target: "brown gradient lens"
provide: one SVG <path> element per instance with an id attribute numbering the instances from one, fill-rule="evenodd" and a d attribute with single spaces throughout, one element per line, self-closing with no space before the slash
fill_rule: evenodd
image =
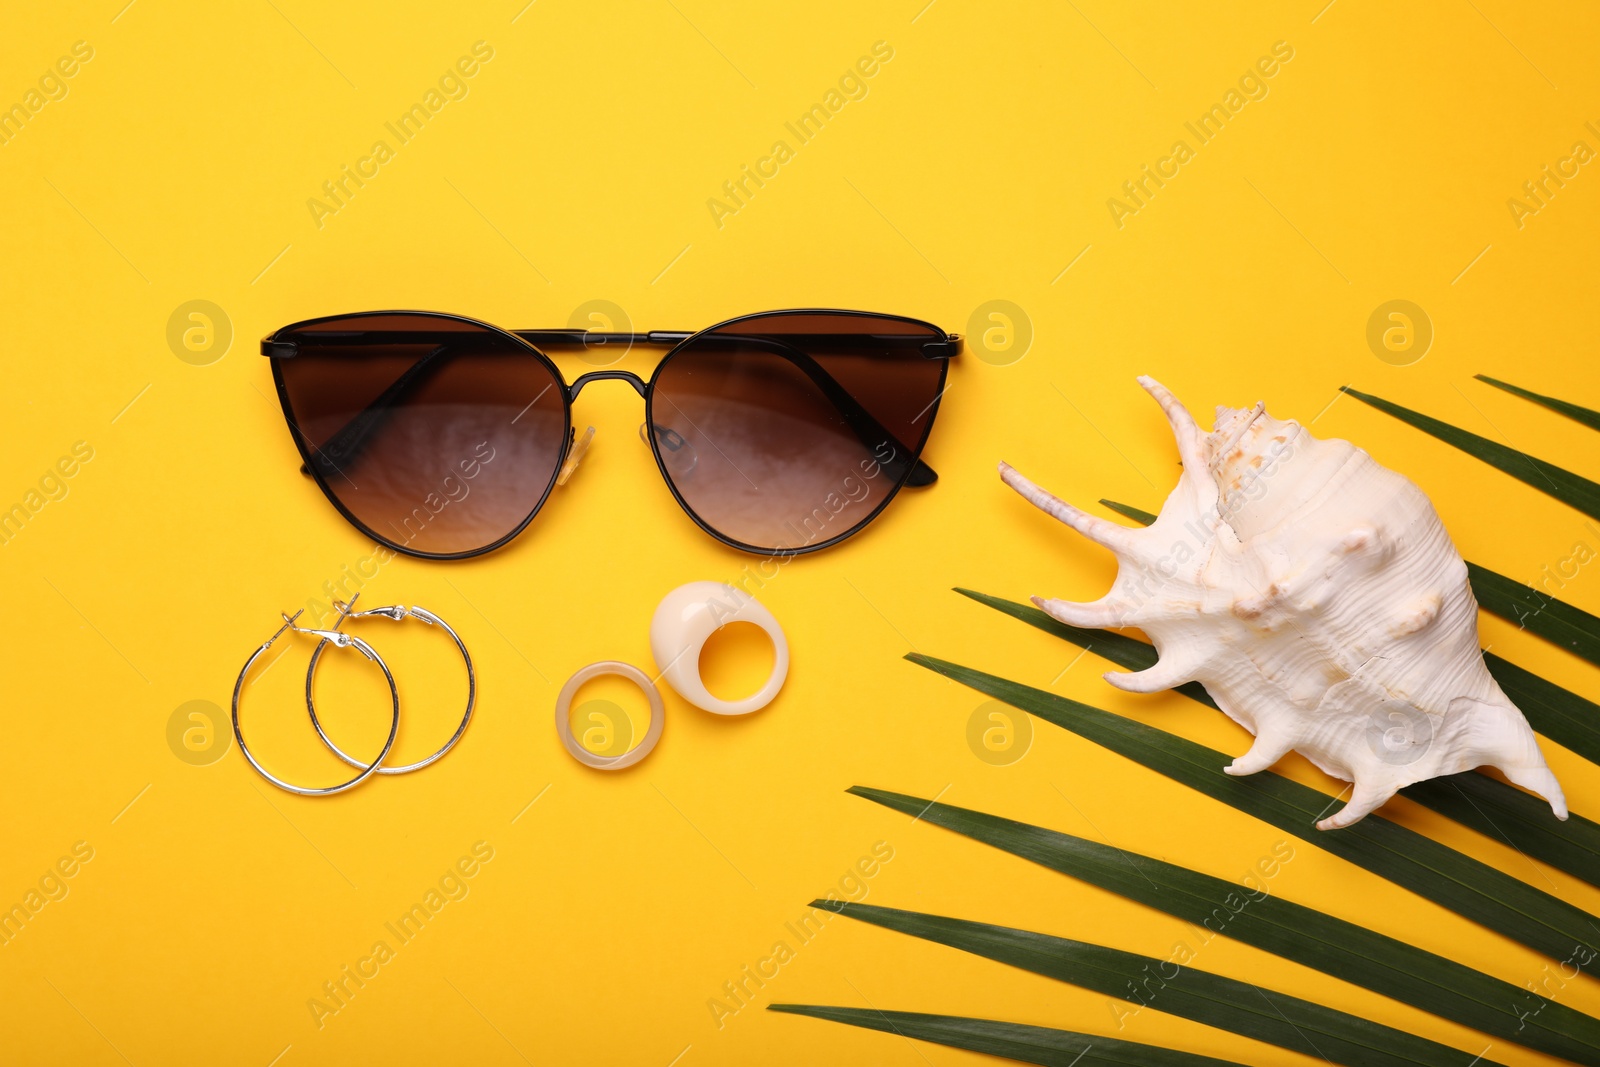
<path id="1" fill-rule="evenodd" d="M 297 344 L 295 355 L 273 360 L 282 398 L 312 470 L 330 497 L 366 532 L 396 548 L 419 554 L 451 555 L 483 549 L 507 538 L 525 525 L 552 486 L 569 432 L 565 393 L 552 364 L 517 339 L 482 325 L 453 318 L 415 314 L 378 314 L 315 322 L 275 338 Z"/>
<path id="2" fill-rule="evenodd" d="M 923 344 L 945 341 L 943 333 L 924 323 L 831 311 L 759 315 L 724 324 L 684 342 L 657 372 L 648 404 L 653 445 L 663 470 L 681 501 L 702 524 L 748 548 L 793 552 L 832 541 L 864 526 L 911 476 L 930 427 L 947 368 L 947 360 L 925 358 Z"/>

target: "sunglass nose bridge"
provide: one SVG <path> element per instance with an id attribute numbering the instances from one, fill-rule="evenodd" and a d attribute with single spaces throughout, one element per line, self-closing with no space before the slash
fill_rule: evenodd
<path id="1" fill-rule="evenodd" d="M 615 380 L 626 381 L 642 397 L 647 396 L 648 384 L 636 374 L 628 371 L 612 370 L 603 370 L 586 373 L 575 380 L 567 390 L 569 400 L 575 400 L 584 387 L 592 381 Z"/>
<path id="2" fill-rule="evenodd" d="M 595 426 L 589 426 L 583 434 L 575 439 L 559 472 L 557 478 L 557 485 L 565 485 L 576 471 L 589 448 L 596 433 Z"/>

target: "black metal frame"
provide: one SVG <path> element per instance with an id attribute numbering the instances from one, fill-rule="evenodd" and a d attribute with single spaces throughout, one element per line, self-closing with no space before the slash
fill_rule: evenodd
<path id="1" fill-rule="evenodd" d="M 679 493 L 666 467 L 656 433 L 650 433 L 648 443 L 664 482 L 680 507 L 699 528 L 723 544 L 745 552 L 770 557 L 793 557 L 829 548 L 871 524 L 906 485 L 930 485 L 938 475 L 920 459 L 946 387 L 950 359 L 961 352 L 962 338 L 925 321 L 905 316 L 842 309 L 802 308 L 752 313 L 725 320 L 699 331 L 599 332 L 574 329 L 507 330 L 471 317 L 439 312 L 407 310 L 373 311 L 321 316 L 282 327 L 261 339 L 260 352 L 272 361 L 273 379 L 284 416 L 303 461 L 301 471 L 311 477 L 340 514 L 360 531 L 397 552 L 423 559 L 450 560 L 476 557 L 497 550 L 521 534 L 545 505 L 573 446 L 572 403 L 591 381 L 619 380 L 627 382 L 646 402 L 646 425 L 655 425 L 652 415 L 656 381 L 677 352 L 704 336 L 741 322 L 778 315 L 821 314 L 892 320 L 927 327 L 943 339 L 918 343 L 925 358 L 943 361 L 936 396 L 926 410 L 927 421 L 919 440 L 908 446 L 911 456 L 884 499 L 860 522 L 831 539 L 793 549 L 775 549 L 745 544 L 721 533 L 702 519 Z M 344 506 L 327 482 L 318 458 L 307 437 L 295 421 L 279 361 L 296 357 L 297 344 L 286 336 L 312 325 L 370 315 L 399 315 L 433 318 L 470 324 L 517 343 L 544 364 L 563 391 L 563 451 L 545 489 L 526 517 L 504 536 L 486 546 L 458 553 L 421 552 L 372 530 Z M 592 347 L 611 344 L 665 346 L 670 348 L 646 380 L 631 371 L 599 370 L 582 374 L 568 385 L 559 368 L 534 342 L 553 348 Z M 894 335 L 907 341 L 920 340 L 908 335 Z"/>

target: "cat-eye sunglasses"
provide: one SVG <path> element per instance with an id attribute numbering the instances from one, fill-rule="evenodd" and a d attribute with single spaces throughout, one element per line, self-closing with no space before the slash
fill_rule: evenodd
<path id="1" fill-rule="evenodd" d="M 506 330 L 465 317 L 431 312 L 383 311 L 311 319 L 281 328 L 262 340 L 287 422 L 307 473 L 344 517 L 368 536 L 402 553 L 438 560 L 468 557 L 494 550 L 520 533 L 581 459 L 593 431 L 575 434 L 570 407 L 590 381 L 624 380 L 646 401 L 643 435 L 675 500 L 702 529 L 727 545 L 754 553 L 788 556 L 826 548 L 862 529 L 903 487 L 931 485 L 938 475 L 920 459 L 962 339 L 926 322 L 898 316 L 843 310 L 805 309 L 748 314 L 699 331 L 599 332 L 576 329 Z M 648 381 L 629 371 L 593 370 L 567 384 L 545 350 L 602 346 L 668 346 Z"/>

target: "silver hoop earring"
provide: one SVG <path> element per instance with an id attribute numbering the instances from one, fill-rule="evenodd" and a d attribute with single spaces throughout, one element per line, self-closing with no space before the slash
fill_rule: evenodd
<path id="1" fill-rule="evenodd" d="M 334 630 L 300 628 L 294 623 L 303 612 L 297 611 L 293 616 L 283 615 L 284 624 L 247 659 L 236 681 L 232 697 L 232 727 L 239 748 L 249 763 L 262 777 L 285 791 L 304 796 L 326 796 L 341 793 L 358 785 L 380 769 L 380 765 L 390 752 L 397 736 L 400 710 L 398 692 L 392 675 L 384 661 L 371 646 L 359 638 Z M 343 783 L 326 787 L 303 787 L 279 778 L 267 770 L 250 750 L 242 734 L 239 711 L 241 693 L 248 672 L 259 657 L 286 631 L 314 635 L 322 639 L 318 646 L 319 651 L 326 642 L 341 648 L 353 648 L 378 666 L 383 672 L 391 693 L 392 715 L 391 727 L 382 749 L 371 763 L 353 762 L 361 771 L 357 776 Z"/>
<path id="2" fill-rule="evenodd" d="M 337 632 L 346 620 L 380 616 L 397 622 L 410 617 L 439 628 L 453 640 L 463 659 L 467 671 L 468 689 L 465 711 L 454 732 L 441 748 L 423 759 L 402 766 L 377 768 L 376 773 L 382 775 L 399 775 L 422 769 L 439 760 L 457 744 L 470 722 L 475 704 L 475 671 L 470 655 L 459 635 L 439 617 L 420 607 L 386 606 L 355 612 L 350 610 L 358 597 L 358 593 L 347 603 L 336 600 L 333 604 L 339 615 L 332 632 Z M 365 767 L 364 763 L 343 752 L 327 735 L 317 715 L 313 694 L 314 676 L 324 648 L 330 641 L 325 636 L 312 653 L 306 676 L 306 704 L 313 725 L 318 735 L 329 749 L 344 762 L 355 767 Z"/>

